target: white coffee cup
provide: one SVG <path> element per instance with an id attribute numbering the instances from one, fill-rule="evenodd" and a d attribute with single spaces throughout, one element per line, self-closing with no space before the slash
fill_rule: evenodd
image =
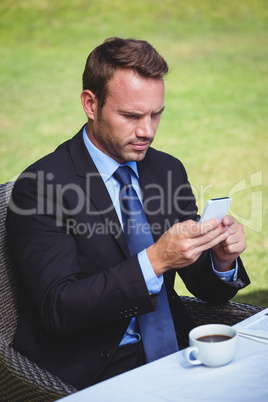
<path id="1" fill-rule="evenodd" d="M 224 365 L 230 362 L 234 357 L 237 347 L 238 334 L 234 328 L 230 326 L 222 324 L 209 324 L 205 325 L 199 326 L 190 331 L 189 336 L 189 347 L 185 349 L 185 357 L 190 364 L 196 365 L 203 364 L 210 367 L 216 367 Z M 214 341 L 211 336 L 215 336 Z"/>

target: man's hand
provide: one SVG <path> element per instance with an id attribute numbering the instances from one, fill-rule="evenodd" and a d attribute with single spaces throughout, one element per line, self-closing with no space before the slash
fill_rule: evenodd
<path id="1" fill-rule="evenodd" d="M 233 264 L 236 258 L 245 250 L 246 246 L 246 239 L 242 224 L 241 226 L 234 218 L 230 216 L 226 216 L 221 223 L 227 228 L 229 236 L 223 241 L 212 248 L 212 255 L 216 271 L 226 271 L 233 268 Z"/>
<path id="2" fill-rule="evenodd" d="M 207 250 L 221 244 L 224 245 L 229 235 L 230 224 L 229 227 L 226 221 L 224 225 L 217 219 L 213 219 L 211 220 L 200 224 L 191 220 L 176 224 L 163 234 L 158 241 L 147 249 L 147 255 L 157 276 L 161 275 L 166 271 L 172 269 L 179 269 L 191 264 L 197 260 L 203 251 Z M 218 249 L 217 254 L 217 258 L 221 259 L 220 253 Z"/>

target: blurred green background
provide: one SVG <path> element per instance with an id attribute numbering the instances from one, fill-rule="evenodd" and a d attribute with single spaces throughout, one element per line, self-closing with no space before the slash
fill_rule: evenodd
<path id="1" fill-rule="evenodd" d="M 267 131 L 268 124 L 267 101 L 268 76 L 267 71 L 268 51 L 267 0 L 192 0 L 186 2 L 179 0 L 137 0 L 130 2 L 119 0 L 74 0 L 70 2 L 63 0 L 1 0 L 0 7 L 0 131 L 0 183 L 6 182 L 13 179 L 26 167 L 35 160 L 53 150 L 58 144 L 74 135 L 86 121 L 80 102 L 81 76 L 88 53 L 106 38 L 111 36 L 132 37 L 148 40 L 166 59 L 170 67 L 170 72 L 166 80 L 166 107 L 154 146 L 181 159 L 186 167 L 201 211 L 209 198 L 231 195 L 233 199 L 231 213 L 244 225 L 247 236 L 247 249 L 242 256 L 252 283 L 235 297 L 235 301 L 268 306 L 268 264 L 267 253 L 268 241 L 267 218 Z M 177 289 L 180 294 L 190 294 L 178 280 Z"/>

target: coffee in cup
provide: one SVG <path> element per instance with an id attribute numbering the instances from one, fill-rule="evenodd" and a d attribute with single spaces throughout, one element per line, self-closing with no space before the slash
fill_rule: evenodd
<path id="1" fill-rule="evenodd" d="M 189 336 L 189 343 L 190 347 L 186 348 L 185 353 L 185 357 L 190 364 L 196 365 L 203 364 L 210 367 L 216 367 L 224 365 L 230 362 L 233 358 L 236 352 L 238 335 L 236 330 L 230 326 L 222 324 L 208 324 L 197 327 L 190 331 Z"/>

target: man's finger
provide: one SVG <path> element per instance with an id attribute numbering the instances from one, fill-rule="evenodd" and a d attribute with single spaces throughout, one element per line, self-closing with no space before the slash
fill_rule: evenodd
<path id="1" fill-rule="evenodd" d="M 212 219 L 205 222 L 198 224 L 200 230 L 199 235 L 203 235 L 212 231 L 218 227 L 221 225 L 219 224 L 221 224 L 219 219 Z"/>
<path id="2" fill-rule="evenodd" d="M 223 218 L 222 223 L 222 224 L 226 226 L 230 226 L 234 224 L 235 222 L 236 224 L 236 222 L 235 218 L 229 215 L 227 215 Z"/>

